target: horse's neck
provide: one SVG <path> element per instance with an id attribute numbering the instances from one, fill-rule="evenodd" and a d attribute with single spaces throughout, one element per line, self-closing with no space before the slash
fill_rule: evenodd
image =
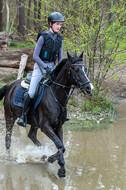
<path id="1" fill-rule="evenodd" d="M 68 84 L 68 72 L 60 72 L 56 78 L 55 80 L 56 81 L 54 82 L 58 84 L 53 84 L 51 85 L 54 93 L 57 99 L 62 106 L 65 106 L 67 99 L 69 95 L 70 88 L 69 88 L 70 86 Z"/>

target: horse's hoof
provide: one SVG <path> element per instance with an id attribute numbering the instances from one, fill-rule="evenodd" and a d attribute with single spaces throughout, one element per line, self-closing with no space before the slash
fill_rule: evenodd
<path id="1" fill-rule="evenodd" d="M 46 162 L 48 162 L 48 157 L 45 155 L 44 155 L 41 157 L 41 161 Z"/>
<path id="2" fill-rule="evenodd" d="M 10 149 L 7 149 L 5 155 L 6 158 L 9 158 L 10 156 Z"/>
<path id="3" fill-rule="evenodd" d="M 42 146 L 41 142 L 38 140 L 36 140 L 36 144 L 35 142 L 36 146 Z"/>
<path id="4" fill-rule="evenodd" d="M 66 174 L 65 170 L 63 170 L 59 169 L 58 172 L 58 177 L 61 178 L 65 178 L 66 177 L 65 173 Z"/>

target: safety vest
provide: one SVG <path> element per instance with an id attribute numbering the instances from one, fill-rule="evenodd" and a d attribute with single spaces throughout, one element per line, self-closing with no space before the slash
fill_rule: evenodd
<path id="1" fill-rule="evenodd" d="M 53 61 L 55 62 L 57 58 L 58 57 L 62 42 L 62 36 L 58 33 L 57 32 L 57 36 L 55 40 L 54 40 L 50 37 L 46 31 L 42 32 L 41 32 L 38 34 L 37 41 L 41 35 L 44 37 L 44 43 L 41 49 L 39 57 L 40 57 L 42 61 L 46 61 L 53 62 Z"/>

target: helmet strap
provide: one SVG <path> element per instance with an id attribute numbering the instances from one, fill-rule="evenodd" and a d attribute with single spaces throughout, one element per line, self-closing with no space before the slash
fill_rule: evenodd
<path id="1" fill-rule="evenodd" d="M 53 23 L 52 22 L 50 27 L 55 35 L 56 34 L 58 33 L 54 31 L 53 27 Z"/>

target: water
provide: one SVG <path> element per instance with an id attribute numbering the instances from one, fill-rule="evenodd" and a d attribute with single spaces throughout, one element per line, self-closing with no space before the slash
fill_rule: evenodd
<path id="1" fill-rule="evenodd" d="M 28 126 L 26 130 L 20 127 L 20 128 L 15 124 L 12 137 L 11 158 L 6 157 L 6 153 L 4 144 L 5 132 L 4 121 L 1 115 L 0 122 L 1 120 L 0 127 L 0 190 L 97 190 L 101 189 L 106 190 L 126 190 L 126 104 L 118 107 L 119 112 L 117 117 L 113 123 L 109 124 L 110 125 L 108 129 L 104 129 L 97 131 L 87 132 L 89 131 L 64 131 L 64 142 L 66 149 L 65 155 L 66 169 L 66 177 L 63 181 L 57 177 L 57 171 L 59 167 L 57 163 L 51 164 L 41 162 L 40 159 L 43 154 L 49 155 L 55 153 L 56 149 L 52 141 L 39 131 L 38 135 L 38 139 L 44 144 L 41 148 L 36 148 L 27 136 L 29 128 Z"/>

